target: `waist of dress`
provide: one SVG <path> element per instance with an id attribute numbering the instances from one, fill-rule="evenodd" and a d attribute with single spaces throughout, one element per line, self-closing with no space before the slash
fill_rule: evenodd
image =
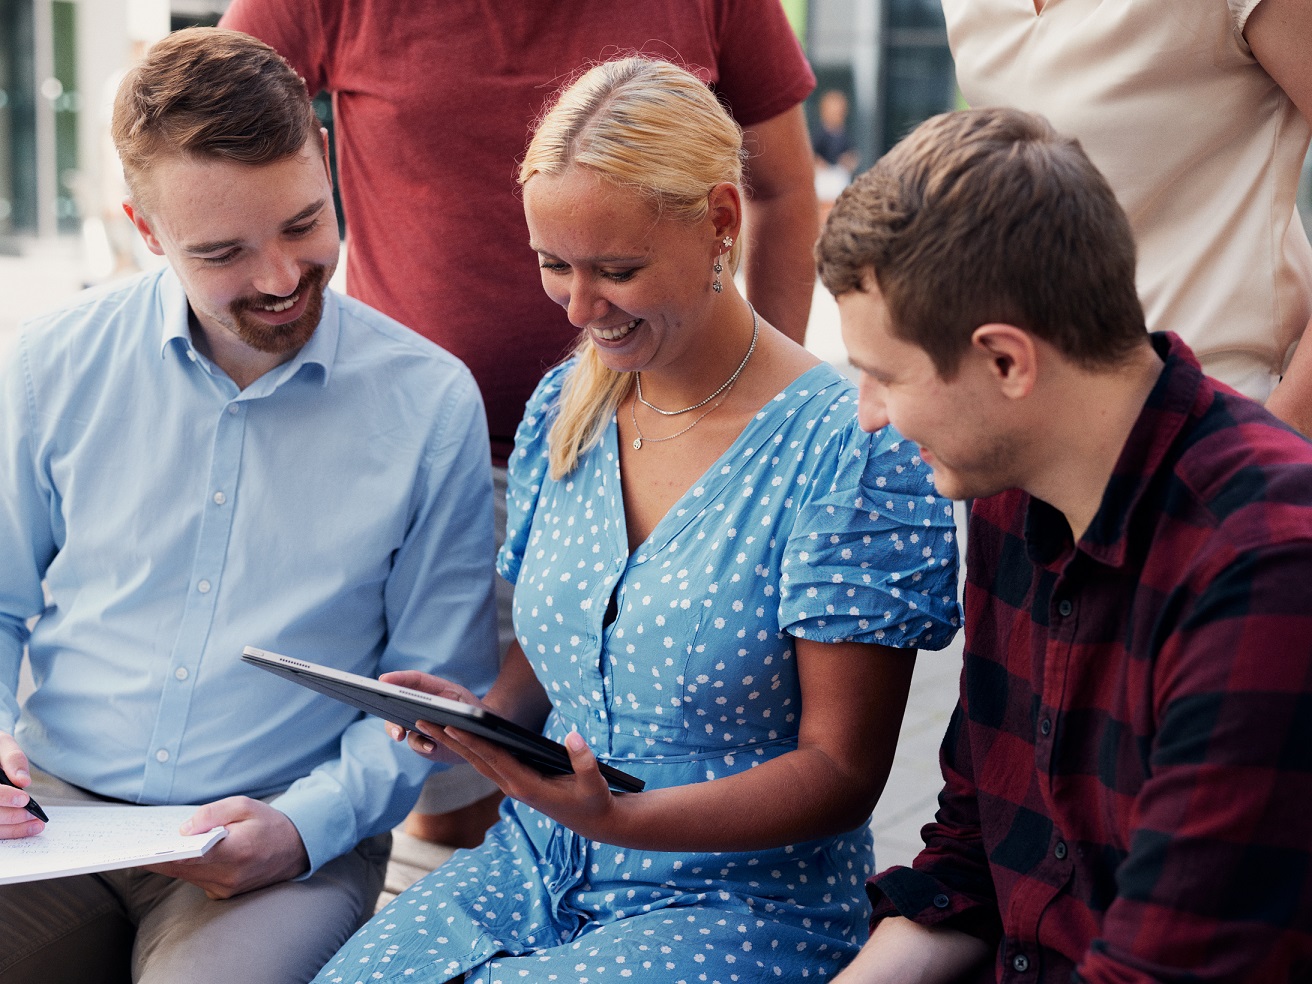
<path id="1" fill-rule="evenodd" d="M 610 751 L 589 740 L 589 744 L 598 759 L 623 770 L 625 763 L 667 765 L 716 761 L 725 763 L 729 771 L 738 771 L 733 768 L 737 760 L 742 759 L 742 769 L 796 749 L 798 741 L 796 734 L 757 742 L 689 750 L 687 746 L 656 740 L 654 744 L 647 746 L 647 739 L 613 734 L 609 736 Z M 553 715 L 545 731 L 547 737 L 560 741 L 573 729 L 589 737 L 589 731 Z M 626 750 L 625 746 L 639 745 L 646 746 L 646 755 Z"/>

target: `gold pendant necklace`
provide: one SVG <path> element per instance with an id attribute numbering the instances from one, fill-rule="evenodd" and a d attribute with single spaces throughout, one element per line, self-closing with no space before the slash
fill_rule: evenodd
<path id="1" fill-rule="evenodd" d="M 637 436 L 632 443 L 633 450 L 641 450 L 644 443 L 660 443 L 674 439 L 688 432 L 710 413 L 716 409 L 724 402 L 732 388 L 732 384 L 722 391 L 723 395 L 716 402 L 703 412 L 687 426 L 674 434 L 659 438 L 648 438 L 643 435 L 636 416 L 637 399 L 631 402 L 631 420 Z"/>
<path id="2" fill-rule="evenodd" d="M 724 402 L 752 356 L 759 337 L 759 322 L 754 308 L 749 304 L 753 325 L 752 339 L 744 358 L 728 379 L 707 398 L 694 405 L 675 411 L 667 410 L 654 406 L 643 398 L 641 387 L 641 373 L 636 373 L 636 390 L 635 397 L 630 406 L 631 419 L 636 435 L 632 443 L 634 450 L 641 450 L 644 443 L 660 443 L 674 439 L 687 433 Z M 704 406 L 713 400 L 715 401 L 688 425 L 674 434 L 659 438 L 650 438 L 643 436 L 636 414 L 636 407 L 639 402 L 663 416 L 677 416 Z"/>
<path id="3" fill-rule="evenodd" d="M 754 307 L 749 303 L 749 309 L 752 315 L 753 333 L 748 350 L 740 364 L 726 381 L 706 398 L 697 403 L 678 410 L 665 410 L 645 400 L 642 390 L 641 372 L 635 372 L 637 400 L 653 411 L 664 416 L 678 416 L 700 408 L 727 391 L 739 377 L 753 353 L 759 336 L 759 322 Z"/>

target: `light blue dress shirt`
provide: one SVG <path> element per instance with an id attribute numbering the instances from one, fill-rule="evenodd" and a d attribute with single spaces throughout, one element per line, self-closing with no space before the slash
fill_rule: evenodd
<path id="1" fill-rule="evenodd" d="M 183 286 L 167 269 L 91 294 L 28 324 L 0 379 L 0 730 L 11 731 L 37 767 L 104 796 L 142 804 L 204 803 L 232 794 L 267 797 L 296 824 L 314 868 L 403 819 L 431 766 L 385 733 L 383 722 L 239 661 L 248 644 L 373 676 L 392 669 L 424 668 L 484 692 L 496 674 L 490 457 L 482 402 L 468 370 L 452 355 L 357 301 L 328 291 L 320 326 L 299 354 L 242 390 L 192 346 Z M 37 688 L 20 712 L 15 695 L 25 642 Z"/>

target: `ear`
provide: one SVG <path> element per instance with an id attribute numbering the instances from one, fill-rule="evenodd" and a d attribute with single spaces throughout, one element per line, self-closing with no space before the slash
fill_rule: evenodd
<path id="1" fill-rule="evenodd" d="M 122 206 L 126 215 L 137 229 L 150 251 L 157 255 L 164 256 L 164 251 L 157 237 L 153 232 L 146 216 L 128 199 L 123 201 Z"/>
<path id="2" fill-rule="evenodd" d="M 989 323 L 976 328 L 971 337 L 972 350 L 986 358 L 990 373 L 1002 395 L 1009 399 L 1022 399 L 1032 392 L 1037 382 L 1038 362 L 1038 350 L 1033 337 L 1021 328 L 1003 323 Z"/>
<path id="3" fill-rule="evenodd" d="M 729 182 L 721 182 L 713 187 L 708 194 L 708 217 L 714 228 L 715 237 L 717 241 L 727 237 L 737 240 L 740 234 L 742 219 L 742 203 L 740 191 L 735 185 Z"/>
<path id="4" fill-rule="evenodd" d="M 330 188 L 332 188 L 332 171 L 331 166 L 329 133 L 326 127 L 320 127 L 320 133 L 323 151 L 323 161 Z"/>

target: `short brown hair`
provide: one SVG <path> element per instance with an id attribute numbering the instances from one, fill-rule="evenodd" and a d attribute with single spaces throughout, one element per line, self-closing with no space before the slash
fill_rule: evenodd
<path id="1" fill-rule="evenodd" d="M 952 378 L 977 326 L 993 322 L 1011 323 L 1050 343 L 1075 362 L 1090 368 L 1118 364 L 1147 337 L 1135 283 L 1135 247 L 1128 221 L 1108 185 L 1075 140 L 1058 135 L 1044 117 L 1011 109 L 988 108 L 942 114 L 923 123 L 842 193 L 830 213 L 815 250 L 820 278 L 834 296 L 861 289 L 872 274 L 887 304 L 893 334 L 926 350 L 941 377 Z"/>
<path id="2" fill-rule="evenodd" d="M 142 177 L 149 172 L 152 162 L 169 155 L 194 155 L 254 165 L 278 161 L 300 152 L 319 126 L 304 82 L 279 54 L 263 42 L 243 33 L 216 28 L 191 28 L 172 33 L 151 47 L 143 61 L 128 71 L 117 92 L 112 117 L 112 134 L 132 196 L 139 200 Z"/>

